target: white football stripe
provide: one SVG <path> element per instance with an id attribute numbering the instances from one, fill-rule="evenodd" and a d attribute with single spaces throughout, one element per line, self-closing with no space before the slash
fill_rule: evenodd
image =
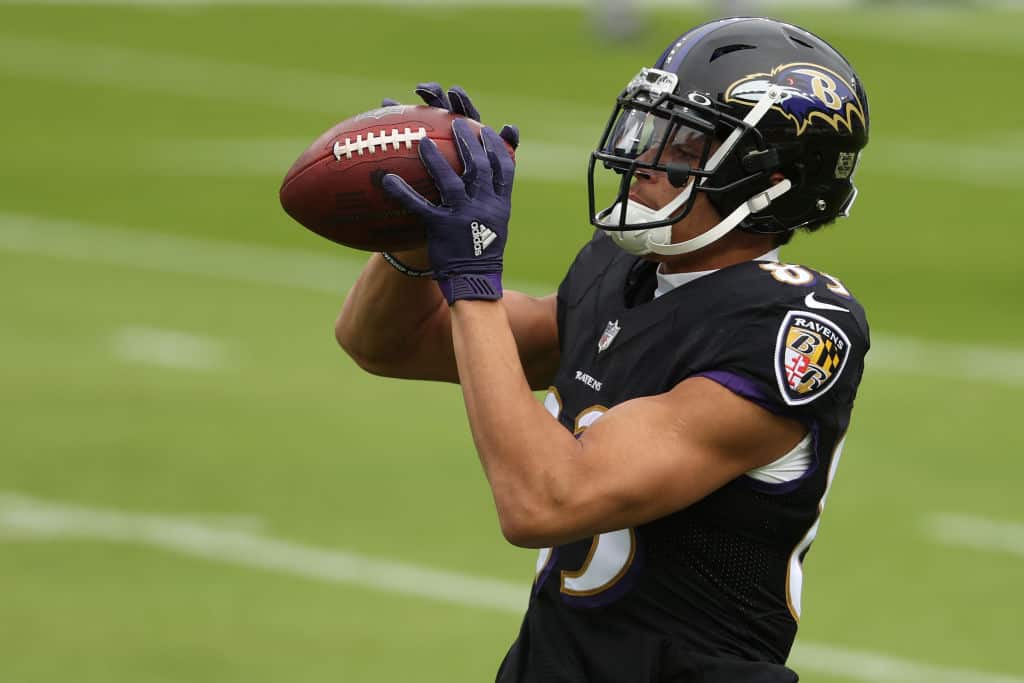
<path id="1" fill-rule="evenodd" d="M 127 361 L 176 369 L 205 370 L 213 370 L 225 366 L 228 356 L 223 342 L 209 337 L 185 332 L 137 326 L 119 328 L 112 336 L 111 341 L 114 352 L 121 358 Z"/>
<path id="2" fill-rule="evenodd" d="M 16 493 L 0 493 L 0 541 L 22 541 L 34 539 L 85 539 L 148 546 L 200 558 L 391 593 L 422 598 L 467 607 L 488 609 L 519 615 L 525 611 L 532 575 L 527 562 L 522 582 L 517 583 L 474 576 L 373 557 L 353 552 L 321 548 L 275 539 L 257 533 L 202 524 L 190 518 L 130 514 L 112 510 L 49 502 Z M 799 671 L 838 675 L 870 683 L 1024 683 L 1024 678 L 927 665 L 894 657 L 798 640 L 789 664 Z"/>
<path id="3" fill-rule="evenodd" d="M 925 532 L 932 539 L 941 544 L 976 550 L 1005 553 L 1024 558 L 1024 524 L 1020 523 L 994 520 L 978 516 L 943 513 L 928 518 L 925 523 Z"/>
<path id="4" fill-rule="evenodd" d="M 201 276 L 263 285 L 292 287 L 341 296 L 356 278 L 366 260 L 355 252 L 333 249 L 330 255 L 305 250 L 243 244 L 101 226 L 0 212 L 0 252 L 23 253 L 176 274 Z M 946 343 L 912 337 L 876 333 L 868 361 L 868 369 L 884 369 L 891 374 L 912 375 L 987 382 L 1012 387 L 1024 387 L 1024 349 L 979 345 Z M 550 293 L 555 285 L 508 280 L 508 288 L 538 295 Z"/>

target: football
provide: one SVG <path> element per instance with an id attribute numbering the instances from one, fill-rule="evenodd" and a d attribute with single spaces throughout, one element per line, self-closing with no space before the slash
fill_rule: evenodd
<path id="1" fill-rule="evenodd" d="M 425 228 L 419 216 L 407 210 L 383 191 L 380 181 L 387 173 L 396 173 L 428 200 L 437 203 L 441 197 L 418 155 L 419 140 L 428 136 L 456 171 L 461 174 L 463 167 L 453 140 L 452 123 L 459 116 L 443 109 L 420 105 L 394 105 L 371 110 L 340 122 L 317 138 L 299 157 L 285 175 L 279 194 L 281 205 L 290 216 L 306 228 L 336 243 L 365 251 L 396 251 L 424 246 L 426 242 Z M 470 120 L 476 131 L 482 125 Z"/>

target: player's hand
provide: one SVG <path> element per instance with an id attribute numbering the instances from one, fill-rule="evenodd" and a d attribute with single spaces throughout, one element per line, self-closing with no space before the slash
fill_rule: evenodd
<path id="1" fill-rule="evenodd" d="M 428 106 L 445 109 L 453 113 L 468 117 L 476 121 L 481 121 L 481 116 L 464 89 L 460 86 L 452 86 L 446 93 L 440 84 L 433 82 L 419 83 L 415 88 L 415 92 Z M 507 124 L 502 127 L 498 134 L 503 139 L 515 150 L 519 144 L 519 130 L 515 125 Z M 401 104 L 396 100 L 386 97 L 382 102 L 382 106 L 393 106 Z"/>
<path id="2" fill-rule="evenodd" d="M 398 200 L 407 209 L 423 217 L 426 226 L 428 251 L 435 278 L 450 305 L 460 299 L 498 300 L 502 296 L 501 275 L 511 207 L 511 196 L 514 174 L 514 163 L 503 139 L 489 127 L 482 127 L 479 138 L 465 119 L 457 119 L 452 123 L 453 135 L 465 170 L 460 177 L 428 137 L 419 141 L 419 156 L 440 191 L 440 205 L 432 204 L 395 174 L 386 174 L 382 180 L 383 190 Z"/>

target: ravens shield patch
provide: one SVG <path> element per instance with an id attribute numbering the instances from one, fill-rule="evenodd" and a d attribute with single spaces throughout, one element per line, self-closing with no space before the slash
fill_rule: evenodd
<path id="1" fill-rule="evenodd" d="M 778 334 L 775 356 L 775 370 L 780 392 L 788 405 L 801 405 L 814 400 L 829 390 L 836 382 L 841 373 L 850 354 L 850 342 L 845 333 L 833 322 L 823 317 L 808 312 L 790 311 L 783 321 Z"/>

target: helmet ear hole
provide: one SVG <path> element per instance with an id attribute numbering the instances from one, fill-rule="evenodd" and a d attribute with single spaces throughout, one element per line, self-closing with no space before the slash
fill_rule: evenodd
<path id="1" fill-rule="evenodd" d="M 779 151 L 775 148 L 763 150 L 756 150 L 748 153 L 742 157 L 741 164 L 743 170 L 749 173 L 764 172 L 769 172 L 777 170 L 781 167 L 782 163 Z"/>

